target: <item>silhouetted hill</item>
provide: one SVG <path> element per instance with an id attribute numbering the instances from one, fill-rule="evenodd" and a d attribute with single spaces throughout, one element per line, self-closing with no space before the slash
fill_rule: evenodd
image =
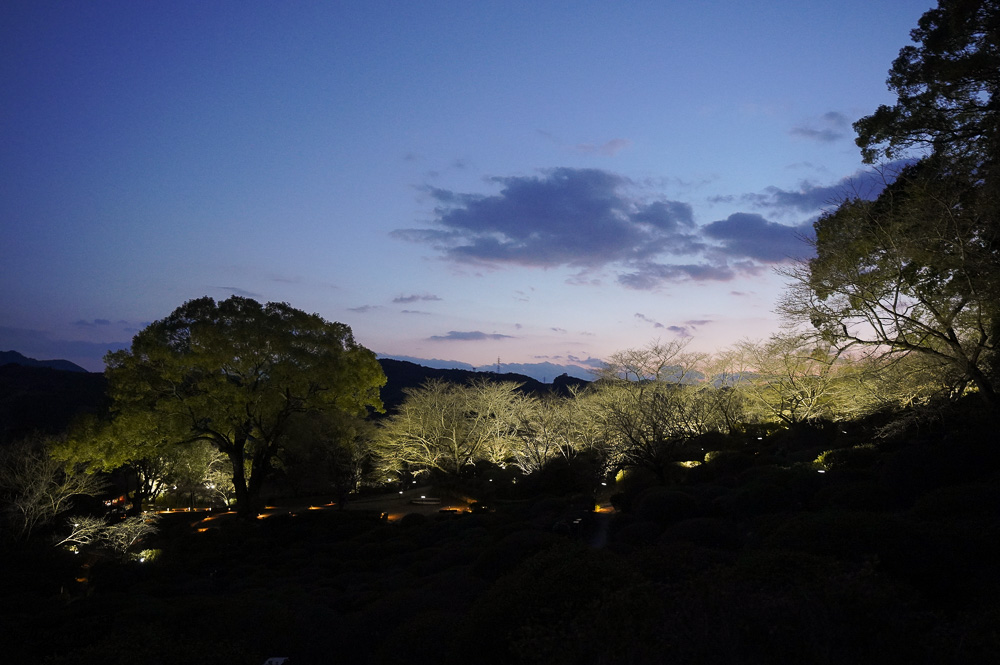
<path id="1" fill-rule="evenodd" d="M 60 359 L 46 360 L 38 360 L 27 357 L 16 351 L 2 351 L 0 354 L 0 366 L 11 364 L 19 365 L 29 367 L 44 367 L 63 371 L 80 372 L 87 372 L 87 370 L 67 360 Z"/>
<path id="2" fill-rule="evenodd" d="M 384 358 L 379 360 L 387 379 L 387 384 L 382 390 L 382 399 L 387 412 L 391 412 L 403 401 L 405 389 L 418 387 L 430 379 L 438 379 L 459 384 L 466 384 L 472 381 L 484 379 L 497 382 L 513 382 L 522 384 L 522 391 L 535 395 L 542 395 L 554 391 L 560 394 L 567 394 L 569 386 L 581 386 L 589 383 L 584 380 L 564 374 L 556 378 L 552 384 L 546 384 L 524 374 L 510 373 L 480 372 L 458 369 L 441 369 L 425 367 L 411 362 Z"/>
<path id="3" fill-rule="evenodd" d="M 106 381 L 103 374 L 83 371 L 69 371 L 44 367 L 19 364 L 7 364 L 0 367 L 0 442 L 15 440 L 37 431 L 46 434 L 55 434 L 65 430 L 75 417 L 82 413 L 98 413 L 106 408 Z"/>
<path id="4" fill-rule="evenodd" d="M 35 361 L 16 352 L 3 352 L 0 359 L 16 358 L 16 362 L 0 363 L 0 441 L 14 440 L 36 431 L 50 435 L 63 431 L 79 413 L 98 413 L 107 407 L 106 382 L 104 374 L 88 372 L 67 361 Z M 430 379 L 438 379 L 465 385 L 474 380 L 521 383 L 523 392 L 539 396 L 550 393 L 568 394 L 569 387 L 587 385 L 587 381 L 564 374 L 548 385 L 528 376 L 514 373 L 476 372 L 470 370 L 429 368 L 407 361 L 379 359 L 387 378 L 387 384 L 382 390 L 382 396 L 387 412 L 391 412 L 403 402 L 405 389 L 418 387 Z M 58 369 L 64 364 L 78 369 Z M 39 363 L 54 363 L 60 366 L 56 368 Z"/>

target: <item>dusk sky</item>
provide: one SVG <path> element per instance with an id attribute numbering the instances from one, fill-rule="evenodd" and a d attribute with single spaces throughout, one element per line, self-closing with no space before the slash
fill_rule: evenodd
<path id="1" fill-rule="evenodd" d="M 0 216 L 3 244 L 0 347 L 40 359 L 65 358 L 99 372 L 105 351 L 126 347 L 136 331 L 194 297 L 240 295 L 280 302 L 350 325 L 359 343 L 382 355 L 496 367 L 550 380 L 573 365 L 580 376 L 613 352 L 652 341 L 690 338 L 691 349 L 711 351 L 779 330 L 774 308 L 784 284 L 774 269 L 810 252 L 805 236 L 819 213 L 867 182 L 850 123 L 894 99 L 885 87 L 888 69 L 931 0 L 568 2 L 61 2 L 6 0 L 0 4 Z"/>

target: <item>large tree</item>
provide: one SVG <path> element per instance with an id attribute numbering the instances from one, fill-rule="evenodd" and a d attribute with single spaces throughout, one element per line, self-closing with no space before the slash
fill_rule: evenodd
<path id="1" fill-rule="evenodd" d="M 789 317 L 812 324 L 826 340 L 842 348 L 855 345 L 881 348 L 893 353 L 918 352 L 932 357 L 955 370 L 960 380 L 971 381 L 986 401 L 997 404 L 996 387 L 987 370 L 991 356 L 997 352 L 1000 305 L 1000 272 L 997 268 L 997 229 L 980 206 L 967 203 L 973 187 L 964 176 L 943 171 L 932 157 L 908 168 L 873 201 L 851 199 L 816 222 L 816 257 L 787 273 L 794 279 L 779 308 Z"/>
<path id="2" fill-rule="evenodd" d="M 379 391 L 386 379 L 373 353 L 355 342 L 350 328 L 280 303 L 261 304 L 251 299 L 235 296 L 217 303 L 209 296 L 187 302 L 167 317 L 149 325 L 135 336 L 130 349 L 111 353 L 106 358 L 109 389 L 117 411 L 147 410 L 169 431 L 184 431 L 186 441 L 207 441 L 230 458 L 238 512 L 244 518 L 258 513 L 263 484 L 272 474 L 284 434 L 294 414 L 329 410 L 362 415 L 369 408 L 382 410 Z"/>
<path id="3" fill-rule="evenodd" d="M 887 84 L 898 100 L 855 123 L 858 144 L 868 164 L 883 158 L 907 158 L 912 164 L 898 174 L 874 201 L 849 199 L 816 223 L 816 258 L 792 273 L 796 283 L 782 308 L 789 314 L 813 323 L 831 342 L 882 347 L 894 352 L 919 352 L 944 363 L 958 374 L 959 381 L 971 381 L 986 400 L 996 405 L 997 344 L 1000 337 L 1000 179 L 996 161 L 1000 155 L 1000 3 L 995 0 L 940 0 L 939 6 L 925 13 L 911 34 L 914 44 L 903 48 L 892 66 Z"/>
<path id="4" fill-rule="evenodd" d="M 873 114 L 856 121 L 857 142 L 867 163 L 904 156 L 914 148 L 966 164 L 981 172 L 995 172 L 996 161 L 1000 155 L 1000 5 L 997 0 L 940 0 L 937 7 L 926 12 L 910 35 L 915 44 L 902 48 L 890 71 L 888 88 L 897 95 L 896 104 L 880 106 Z"/>

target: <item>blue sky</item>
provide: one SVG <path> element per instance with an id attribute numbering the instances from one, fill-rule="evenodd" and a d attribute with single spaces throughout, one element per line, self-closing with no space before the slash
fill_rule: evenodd
<path id="1" fill-rule="evenodd" d="M 59 2 L 7 0 L 0 7 L 0 219 L 4 251 L 0 300 L 0 347 L 38 358 L 64 357 L 99 372 L 105 350 L 126 346 L 134 333 L 191 298 L 237 294 L 291 305 L 350 325 L 360 343 L 383 355 L 462 363 L 522 370 L 550 380 L 566 366 L 589 368 L 614 351 L 680 335 L 705 352 L 778 330 L 773 309 L 783 285 L 774 269 L 809 252 L 800 239 L 820 212 L 866 181 L 850 123 L 892 99 L 884 84 L 891 62 L 930 3 L 906 0 L 634 2 Z"/>

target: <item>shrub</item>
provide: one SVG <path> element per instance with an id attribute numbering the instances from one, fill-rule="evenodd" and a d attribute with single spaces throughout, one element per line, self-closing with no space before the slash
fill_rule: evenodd
<path id="1" fill-rule="evenodd" d="M 753 466 L 755 462 L 753 455 L 743 451 L 719 450 L 706 452 L 704 464 L 691 470 L 690 476 L 697 480 L 706 480 L 736 474 Z"/>
<path id="2" fill-rule="evenodd" d="M 868 443 L 846 448 L 826 450 L 816 458 L 815 463 L 831 470 L 838 469 L 867 469 L 873 467 L 879 459 L 880 455 L 878 447 L 874 444 Z"/>

